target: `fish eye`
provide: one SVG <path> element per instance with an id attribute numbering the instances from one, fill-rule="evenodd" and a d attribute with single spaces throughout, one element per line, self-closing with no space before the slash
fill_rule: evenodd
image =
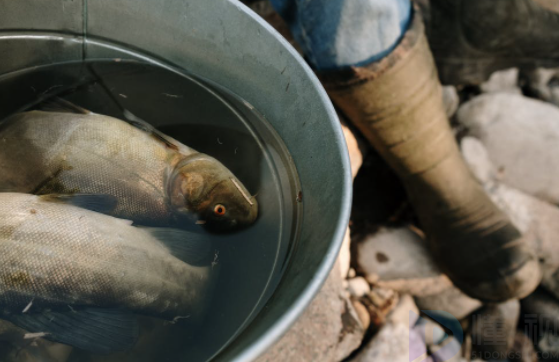
<path id="1" fill-rule="evenodd" d="M 222 216 L 225 215 L 226 211 L 226 210 L 225 206 L 221 204 L 216 204 L 214 208 L 214 214 L 218 216 Z"/>

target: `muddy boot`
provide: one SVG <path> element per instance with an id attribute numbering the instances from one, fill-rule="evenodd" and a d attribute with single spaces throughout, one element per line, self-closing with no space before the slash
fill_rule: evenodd
<path id="1" fill-rule="evenodd" d="M 441 89 L 420 16 L 416 13 L 408 31 L 396 49 L 388 56 L 377 62 L 361 67 L 354 67 L 347 70 L 319 74 L 333 101 L 362 132 L 402 179 L 422 225 L 430 240 L 431 249 L 438 263 L 458 287 L 474 298 L 495 302 L 524 297 L 536 288 L 541 278 L 538 261 L 508 218 L 492 203 L 479 184 L 475 181 L 460 154 L 442 103 Z"/>
<path id="2" fill-rule="evenodd" d="M 427 27 L 428 38 L 439 70 L 440 78 L 443 84 L 479 84 L 488 78 L 491 73 L 497 70 L 512 67 L 529 68 L 559 66 L 559 1 L 554 0 L 419 0 L 429 20 Z"/>

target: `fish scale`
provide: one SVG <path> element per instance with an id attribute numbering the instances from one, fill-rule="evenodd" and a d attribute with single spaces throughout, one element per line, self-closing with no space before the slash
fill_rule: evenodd
<path id="1" fill-rule="evenodd" d="M 188 221 L 192 226 L 198 218 L 203 218 L 207 229 L 230 229 L 251 225 L 257 217 L 258 207 L 256 201 L 230 171 L 217 160 L 200 153 L 157 131 L 147 124 L 141 129 L 119 119 L 96 114 L 80 114 L 61 112 L 30 111 L 14 115 L 3 121 L 0 130 L 0 192 L 17 192 L 41 195 L 52 194 L 75 195 L 99 195 L 107 197 L 96 201 L 114 200 L 114 206 L 101 208 L 105 213 L 146 226 L 181 226 Z M 214 210 L 217 205 L 226 206 L 228 212 L 216 216 Z M 96 210 L 88 205 L 75 203 L 80 206 Z"/>
<path id="2" fill-rule="evenodd" d="M 25 194 L 3 193 L 0 197 L 0 265 L 0 307 L 21 312 L 34 298 L 33 310 L 44 308 L 65 308 L 69 305 L 104 307 L 122 307 L 139 313 L 169 318 L 191 314 L 202 308 L 201 304 L 208 290 L 211 268 L 191 266 L 171 255 L 166 247 L 146 231 L 134 227 L 125 221 L 72 206 L 43 201 L 40 197 Z M 45 254 L 45 248 L 49 248 L 51 255 Z"/>

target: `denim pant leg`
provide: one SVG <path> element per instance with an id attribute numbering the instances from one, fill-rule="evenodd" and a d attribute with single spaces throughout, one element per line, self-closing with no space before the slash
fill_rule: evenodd
<path id="1" fill-rule="evenodd" d="M 388 54 L 397 44 L 408 27 L 411 16 L 411 0 L 270 0 L 273 6 L 287 22 L 296 40 L 301 46 L 308 60 L 316 70 L 330 70 L 353 66 L 363 65 L 382 58 Z"/>

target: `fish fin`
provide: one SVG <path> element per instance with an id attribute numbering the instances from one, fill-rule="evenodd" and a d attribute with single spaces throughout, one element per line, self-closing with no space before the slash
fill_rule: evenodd
<path id="1" fill-rule="evenodd" d="M 92 211 L 107 214 L 113 211 L 117 207 L 118 201 L 115 196 L 104 194 L 82 194 L 66 195 L 50 194 L 39 196 L 43 201 L 61 203 L 75 206 Z"/>
<path id="2" fill-rule="evenodd" d="M 178 229 L 168 228 L 153 228 L 141 227 L 162 243 L 169 250 L 172 255 L 185 262 L 191 265 L 202 265 L 207 264 L 210 260 L 212 245 L 211 239 L 207 235 Z"/>
<path id="3" fill-rule="evenodd" d="M 51 112 L 71 113 L 76 114 L 91 114 L 92 112 L 73 103 L 63 99 L 59 97 L 53 97 L 53 98 L 45 101 L 38 105 L 37 108 L 39 110 Z"/>
<path id="4" fill-rule="evenodd" d="M 150 124 L 142 119 L 136 116 L 129 111 L 125 109 L 123 110 L 123 114 L 126 119 L 126 122 L 134 127 L 139 129 L 149 134 L 153 138 L 159 142 L 163 143 L 166 147 L 175 150 L 179 150 L 179 146 L 177 143 L 177 141 L 167 136 L 158 130 Z"/>
<path id="5" fill-rule="evenodd" d="M 107 354 L 127 350 L 133 347 L 138 338 L 139 332 L 137 317 L 133 313 L 112 309 L 88 308 L 77 310 L 72 310 L 65 312 L 51 311 L 39 313 L 10 315 L 7 319 L 16 325 L 32 333 L 45 333 L 44 338 L 56 342 L 65 344 L 94 353 Z"/>

